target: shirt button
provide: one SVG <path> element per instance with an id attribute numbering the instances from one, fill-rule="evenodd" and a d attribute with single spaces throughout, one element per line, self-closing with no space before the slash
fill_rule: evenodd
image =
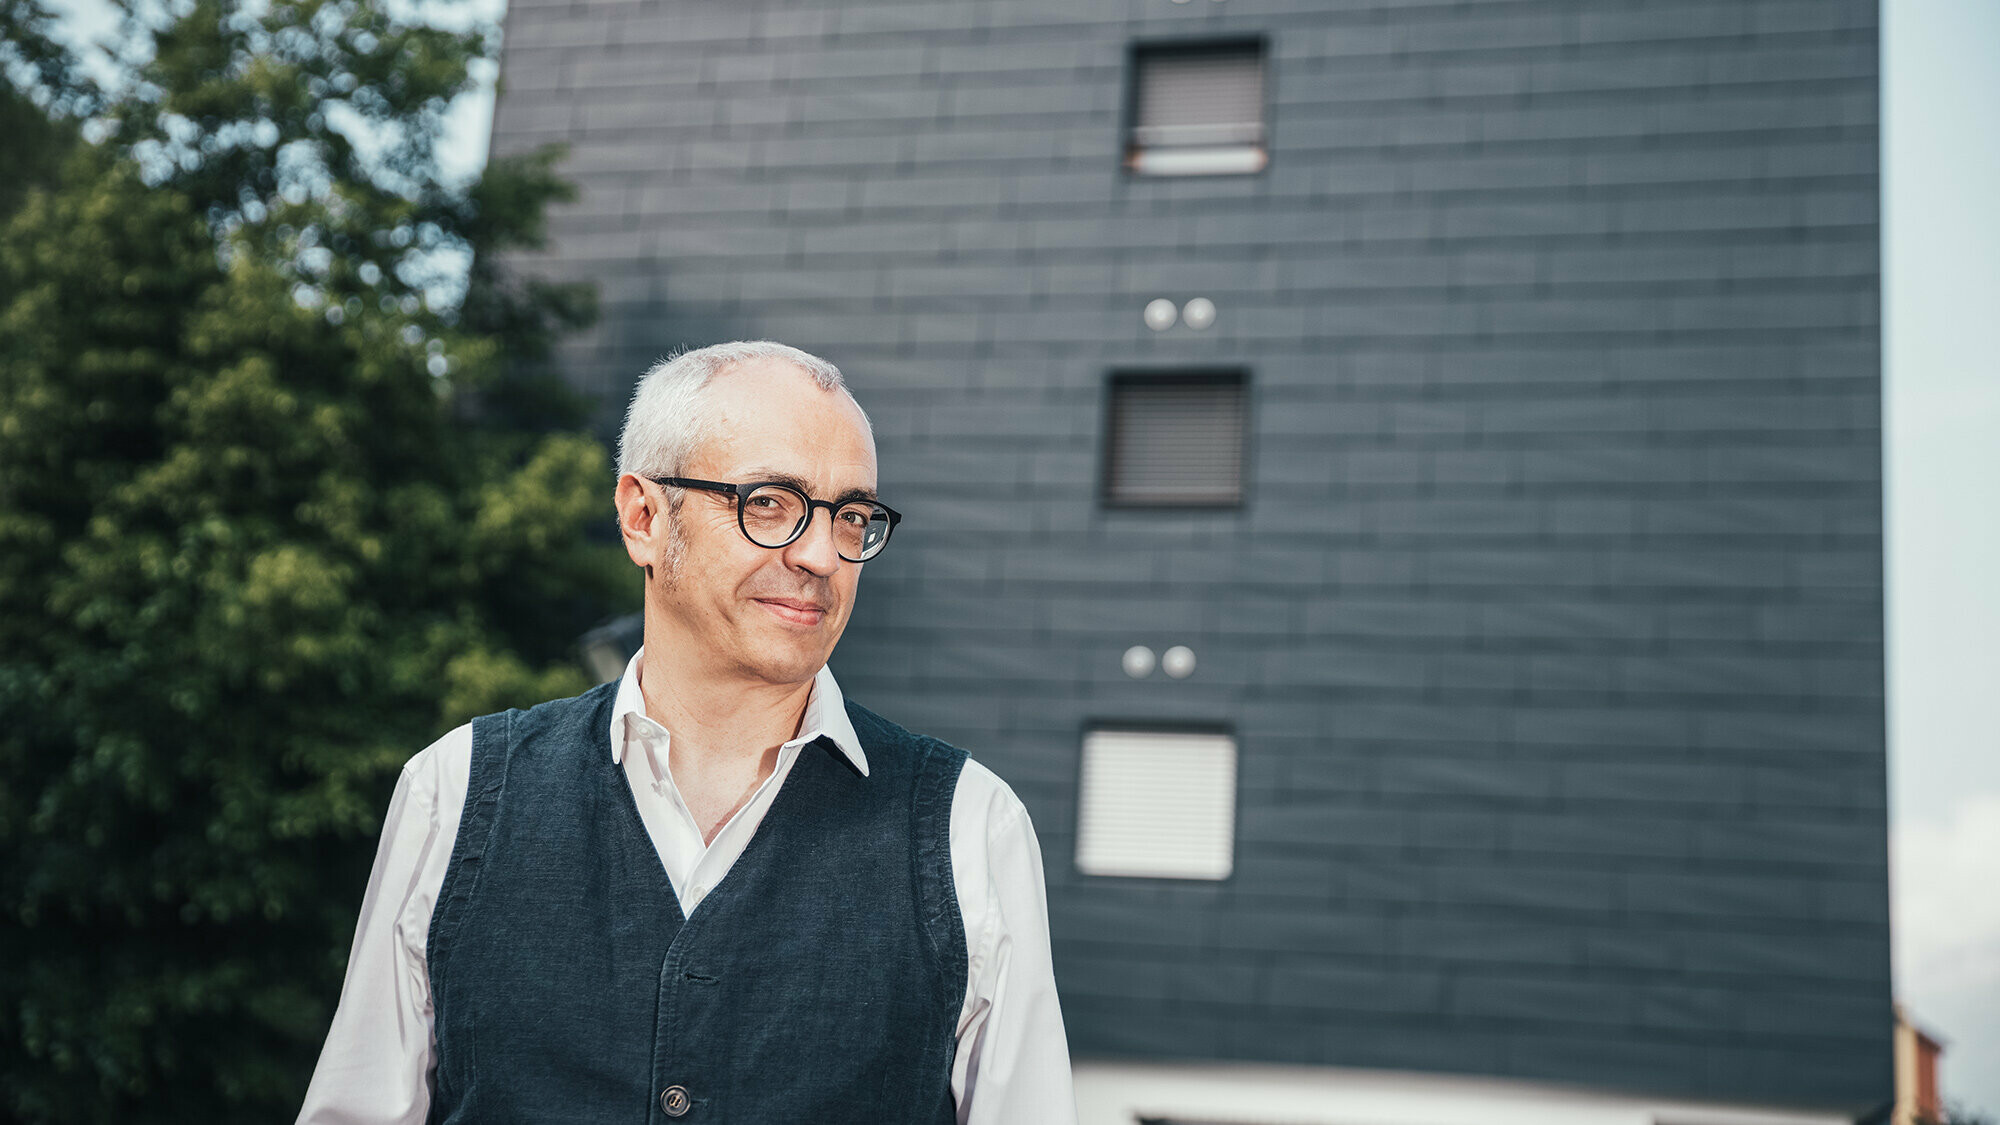
<path id="1" fill-rule="evenodd" d="M 691 1104 L 688 1092 L 681 1085 L 673 1085 L 664 1090 L 661 1096 L 661 1102 L 664 1112 L 671 1117 L 680 1117 L 687 1113 Z"/>
<path id="2" fill-rule="evenodd" d="M 690 889 L 689 896 L 691 905 L 698 904 L 705 896 L 708 891 L 707 887 L 701 884 L 697 884 Z"/>

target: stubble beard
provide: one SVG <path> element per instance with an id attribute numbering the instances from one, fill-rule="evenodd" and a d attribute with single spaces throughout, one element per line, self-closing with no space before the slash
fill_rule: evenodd
<path id="1" fill-rule="evenodd" d="M 655 569 L 655 577 L 662 591 L 671 591 L 678 585 L 685 562 L 687 543 L 681 532 L 678 511 L 670 511 L 667 520 L 667 540 L 665 553 Z"/>
<path id="2" fill-rule="evenodd" d="M 658 563 L 649 570 L 650 580 L 656 584 L 656 590 L 662 595 L 668 595 L 676 590 L 682 579 L 689 542 L 681 530 L 679 513 L 670 508 L 668 513 L 665 549 Z M 786 597 L 802 596 L 826 605 L 830 614 L 836 610 L 834 594 L 830 583 L 819 582 L 812 588 L 803 591 L 785 590 L 775 595 Z"/>

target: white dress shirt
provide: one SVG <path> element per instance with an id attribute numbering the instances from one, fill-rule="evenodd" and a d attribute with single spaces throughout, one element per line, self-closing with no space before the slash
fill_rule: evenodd
<path id="1" fill-rule="evenodd" d="M 358 922 L 340 1002 L 298 1120 L 299 1125 L 422 1125 L 430 1106 L 436 1049 L 425 947 L 434 905 L 448 868 L 466 793 L 472 745 L 469 723 L 446 734 L 406 763 L 391 801 Z M 958 1022 L 951 1086 L 960 1125 L 1064 1125 L 1075 1121 L 1070 1062 L 1052 972 L 1043 875 L 1038 844 L 1026 811 L 1012 790 L 988 769 L 968 758 L 957 781 L 949 828 L 951 859 L 969 959 L 968 985 Z M 742 854 L 805 745 L 826 735 L 865 777 L 868 765 L 831 671 L 822 667 L 814 681 L 797 737 L 783 744 L 772 773 L 707 844 L 671 778 L 668 731 L 647 716 L 639 679 L 642 650 L 628 665 L 617 691 L 610 727 L 611 754 L 624 769 L 642 818 L 684 912 L 691 916 Z"/>

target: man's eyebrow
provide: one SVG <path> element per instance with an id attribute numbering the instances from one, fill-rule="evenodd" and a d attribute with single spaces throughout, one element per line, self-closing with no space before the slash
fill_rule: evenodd
<path id="1" fill-rule="evenodd" d="M 809 496 L 813 494 L 808 482 L 796 475 L 779 471 L 753 468 L 745 472 L 744 479 L 765 482 L 773 482 L 788 485 Z M 852 500 L 878 501 L 879 497 L 875 489 L 869 488 L 851 488 L 834 497 L 832 502 L 837 504 Z"/>

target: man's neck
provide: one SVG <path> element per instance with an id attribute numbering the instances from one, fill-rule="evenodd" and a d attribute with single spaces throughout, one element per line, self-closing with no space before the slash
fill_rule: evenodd
<path id="1" fill-rule="evenodd" d="M 648 715 L 668 730 L 677 775 L 686 767 L 700 770 L 743 769 L 756 761 L 760 777 L 775 763 L 777 748 L 798 734 L 813 685 L 811 679 L 799 684 L 777 684 L 726 675 L 684 658 L 685 648 L 666 640 L 656 643 L 650 629 L 640 667 L 640 685 Z"/>

